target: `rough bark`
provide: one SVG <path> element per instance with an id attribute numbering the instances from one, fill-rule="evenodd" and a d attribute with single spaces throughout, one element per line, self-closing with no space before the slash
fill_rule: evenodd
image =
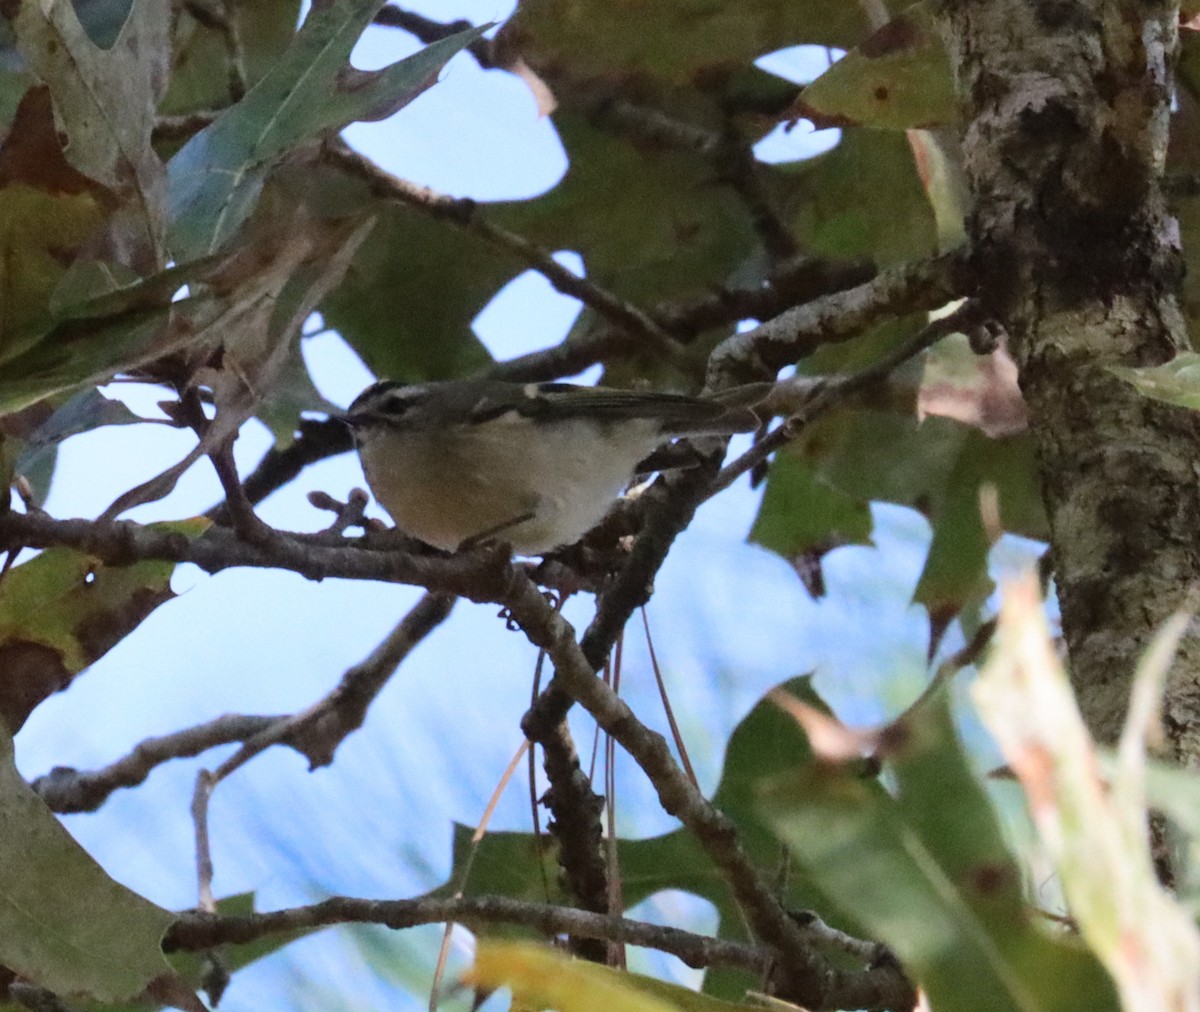
<path id="1" fill-rule="evenodd" d="M 1150 0 L 941 0 L 942 23 L 964 106 L 964 158 L 975 202 L 969 225 L 983 303 L 1009 330 L 1039 450 L 1043 495 L 1050 521 L 1055 571 L 1074 685 L 1086 718 L 1097 737 L 1110 741 L 1119 733 L 1136 658 L 1155 631 L 1200 580 L 1200 416 L 1145 399 L 1106 367 L 1160 365 L 1188 343 L 1175 292 L 1182 272 L 1177 226 L 1166 208 L 1160 180 L 1167 145 L 1172 68 L 1177 46 L 1178 5 Z M 1200 765 L 1200 640 L 1191 636 L 1176 664 L 1165 709 L 1170 743 L 1181 761 Z"/>

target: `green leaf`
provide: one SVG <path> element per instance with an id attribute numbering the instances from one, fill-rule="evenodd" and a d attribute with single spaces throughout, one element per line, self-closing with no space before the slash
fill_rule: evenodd
<path id="1" fill-rule="evenodd" d="M 72 678 L 131 633 L 152 610 L 173 597 L 169 584 L 175 563 L 144 560 L 127 566 L 106 565 L 93 558 L 65 548 L 52 548 L 7 572 L 0 586 L 0 668 L 6 675 L 0 686 L 0 716 L 13 734 L 39 702 L 70 685 Z M 160 527 L 189 537 L 200 533 L 209 523 L 197 518 Z"/>
<path id="2" fill-rule="evenodd" d="M 552 117 L 570 161 L 566 175 L 555 187 L 535 200 L 494 205 L 487 209 L 488 217 L 550 250 L 575 250 L 582 256 L 588 276 L 615 293 L 640 305 L 681 297 L 711 284 L 723 283 L 757 248 L 757 240 L 743 203 L 715 173 L 710 159 L 695 151 L 658 145 L 637 144 L 595 124 L 589 116 L 565 108 Z"/>
<path id="3" fill-rule="evenodd" d="M 1196 410 L 1200 408 L 1200 354 L 1181 350 L 1171 361 L 1159 366 L 1136 368 L 1109 366 L 1108 371 L 1133 385 L 1144 395 L 1160 401 Z"/>
<path id="4" fill-rule="evenodd" d="M 379 5 L 378 0 L 327 0 L 315 4 L 287 52 L 241 101 L 223 112 L 214 122 L 190 139 L 169 161 L 168 194 L 171 223 L 171 252 L 182 261 L 209 253 L 226 243 L 254 208 L 267 175 L 282 156 L 306 140 L 356 121 L 382 119 L 398 110 L 435 82 L 444 63 L 482 34 L 482 28 L 465 31 L 435 43 L 379 72 L 362 72 L 348 66 L 350 52 Z"/>
<path id="5" fill-rule="evenodd" d="M 31 451 L 57 443 L 73 436 L 102 426 L 136 424 L 147 420 L 133 413 L 123 402 L 105 396 L 96 388 L 90 388 L 70 398 L 54 410 L 29 436 L 26 441 Z"/>
<path id="6" fill-rule="evenodd" d="M 872 517 L 868 504 L 830 485 L 815 473 L 808 463 L 792 454 L 779 453 L 772 465 L 769 482 L 748 539 L 793 562 L 811 553 L 822 555 L 838 547 L 850 544 L 871 545 Z"/>
<path id="7" fill-rule="evenodd" d="M 830 151 L 803 161 L 764 167 L 763 175 L 804 247 L 815 254 L 838 258 L 868 257 L 882 267 L 929 255 L 938 248 L 938 228 L 929 200 L 916 167 L 912 149 L 905 136 L 887 132 L 852 128 L 844 131 L 840 143 Z"/>
<path id="8" fill-rule="evenodd" d="M 171 314 L 171 306 L 163 305 L 130 310 L 89 325 L 76 321 L 60 324 L 33 348 L 2 363 L 0 367 L 0 414 L 19 410 L 53 394 L 71 390 L 89 383 L 103 383 L 117 373 L 153 357 Z"/>
<path id="9" fill-rule="evenodd" d="M 276 952 L 297 939 L 322 929 L 310 928 L 268 935 L 249 943 L 221 946 L 219 958 L 222 968 L 232 973 Z M 176 951 L 166 957 L 181 987 L 194 991 L 201 989 L 211 968 L 208 953 Z M 144 995 L 128 1001 L 101 1004 L 85 1003 L 80 1006 L 80 1012 L 157 1012 L 164 1007 L 163 995 Z M 216 913 L 224 917 L 246 916 L 254 913 L 254 893 L 243 893 L 217 900 Z M 20 1012 L 23 1007 L 12 1003 L 0 1003 L 0 1012 Z"/>
<path id="10" fill-rule="evenodd" d="M 149 986 L 175 980 L 161 951 L 160 940 L 173 915 L 112 880 L 72 838 L 21 777 L 13 763 L 12 741 L 7 732 L 0 728 L 0 823 L 6 828 L 0 835 L 0 963 L 32 982 L 66 998 L 84 997 L 106 1002 L 125 1001 L 143 993 Z"/>
<path id="11" fill-rule="evenodd" d="M 17 411 L 53 394 L 110 379 L 113 375 L 180 351 L 208 337 L 202 324 L 206 314 L 211 319 L 239 286 L 229 281 L 233 272 L 243 288 L 253 283 L 256 274 L 241 267 L 237 257 L 253 257 L 253 251 L 235 250 L 227 255 L 216 255 L 164 270 L 111 290 L 89 295 L 95 275 L 76 275 L 84 284 L 81 300 L 42 313 L 12 335 L 0 355 L 0 414 Z M 216 292 L 175 299 L 182 286 L 201 281 L 215 283 Z"/>
<path id="12" fill-rule="evenodd" d="M 184 348 L 194 337 L 186 327 L 172 334 L 167 327 L 174 311 L 185 311 L 202 300 L 196 298 L 173 300 L 183 286 L 215 275 L 228 258 L 212 257 L 160 271 L 109 290 L 95 291 L 96 271 L 79 271 L 57 279 L 61 284 L 47 308 L 9 335 L 0 350 L 0 414 L 19 410 L 52 394 L 86 384 L 104 382 L 115 374 Z M 76 284 L 80 285 L 78 301 L 69 301 Z M 115 284 L 119 280 L 115 272 L 110 275 Z"/>
<path id="13" fill-rule="evenodd" d="M 159 107 L 159 115 L 178 115 L 221 108 L 229 103 L 230 57 L 228 44 L 216 25 L 199 23 L 185 5 L 176 15 L 172 43 L 173 60 L 170 85 Z M 240 0 L 223 11 L 223 15 L 230 20 L 241 42 L 246 83 L 251 88 L 279 61 L 296 32 L 301 6 L 299 0 Z"/>
<path id="14" fill-rule="evenodd" d="M 467 896 L 493 894 L 539 902 L 562 901 L 563 895 L 558 886 L 554 839 L 546 835 L 540 841 L 530 833 L 512 832 L 488 832 L 476 847 L 473 843 L 474 828 L 456 823 L 453 831 L 452 870 L 445 884 L 426 894 L 431 897 L 448 897 L 460 890 Z M 469 865 L 470 873 L 464 878 L 464 871 Z"/>
<path id="15" fill-rule="evenodd" d="M 909 7 L 863 41 L 803 90 L 793 112 L 811 120 L 818 128 L 856 126 L 903 130 L 955 124 L 959 113 L 948 57 L 927 1 Z"/>
<path id="16" fill-rule="evenodd" d="M 300 350 L 299 342 L 293 341 L 289 346 L 287 356 L 271 383 L 262 404 L 255 411 L 256 417 L 271 430 L 279 449 L 288 446 L 293 441 L 302 411 L 339 412 L 339 408 L 320 394 L 315 385 Z"/>
<path id="17" fill-rule="evenodd" d="M 867 935 L 888 944 L 928 995 L 931 1008 L 980 1012 L 1118 1008 L 1110 980 L 1093 957 L 1070 940 L 1041 931 L 1022 904 L 1021 875 L 1006 849 L 991 809 L 953 732 L 944 696 L 884 735 L 886 757 L 892 761 L 898 788 L 895 799 L 863 780 L 858 766 L 827 759 L 766 784 L 760 796 L 760 810 L 839 913 L 865 925 Z"/>
<path id="18" fill-rule="evenodd" d="M 339 332 L 376 375 L 412 382 L 453 378 L 473 372 L 489 364 L 491 358 L 471 329 L 471 322 L 505 284 L 525 267 L 520 260 L 467 231 L 409 208 L 371 195 L 363 182 L 325 165 L 295 170 L 284 168 L 274 178 L 282 191 L 322 215 L 369 214 L 378 220 L 369 240 L 360 247 L 341 283 L 320 306 L 326 323 Z"/>
<path id="19" fill-rule="evenodd" d="M 327 323 L 338 331 L 357 352 L 375 375 L 413 382 L 447 379 L 468 375 L 489 365 L 491 357 L 471 328 L 472 321 L 523 265 L 466 233 L 407 208 L 385 207 L 370 241 L 362 247 L 343 283 L 321 306 Z"/>
<path id="20" fill-rule="evenodd" d="M 930 520 L 934 537 L 913 599 L 928 608 L 937 634 L 963 607 L 991 592 L 986 563 L 990 544 L 980 513 L 980 489 L 989 484 L 997 491 L 1003 529 L 1031 537 L 1046 537 L 1033 445 L 1027 434 L 991 439 L 973 427 L 934 415 L 919 423 L 910 417 L 869 410 L 842 410 L 815 423 L 780 456 L 780 493 L 771 490 L 777 480 L 774 466 L 754 530 L 770 530 L 770 547 L 783 546 L 788 559 L 798 550 L 818 548 L 858 522 L 866 502 L 885 501 L 918 509 Z M 788 497 L 796 482 L 834 490 L 825 497 L 825 512 L 805 513 L 805 500 Z"/>
<path id="21" fill-rule="evenodd" d="M 759 0 L 751 4 L 665 0 L 638 5 L 636 30 L 631 30 L 629 5 L 613 0 L 604 0 L 582 6 L 570 0 L 521 0 L 514 15 L 503 26 L 496 41 L 499 52 L 521 59 L 536 71 L 569 69 L 571 78 L 606 87 L 637 79 L 640 87 L 662 92 L 703 82 L 713 89 L 736 68 L 751 64 L 757 57 L 780 48 L 805 43 L 847 48 L 860 40 L 868 27 L 861 5 L 835 0 L 808 0 L 802 4 L 784 0 Z"/>

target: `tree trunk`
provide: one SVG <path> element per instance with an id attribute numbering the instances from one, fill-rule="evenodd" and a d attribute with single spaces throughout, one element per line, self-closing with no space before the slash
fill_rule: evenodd
<path id="1" fill-rule="evenodd" d="M 943 25 L 964 109 L 964 156 L 975 205 L 968 225 L 978 268 L 980 298 L 1009 332 L 1039 451 L 1043 495 L 1050 522 L 1054 566 L 1074 686 L 1086 719 L 1097 738 L 1112 742 L 1120 731 L 1135 663 L 1155 631 L 1200 581 L 1200 426 L 1194 413 L 1147 400 L 1106 367 L 1160 365 L 1188 344 L 1176 292 L 1182 269 L 1178 231 L 1160 187 L 1167 144 L 1179 8 L 1169 3 L 1127 0 L 941 0 Z M 1177 660 L 1164 710 L 1170 744 L 1180 762 L 1200 765 L 1200 638 L 1190 635 Z"/>

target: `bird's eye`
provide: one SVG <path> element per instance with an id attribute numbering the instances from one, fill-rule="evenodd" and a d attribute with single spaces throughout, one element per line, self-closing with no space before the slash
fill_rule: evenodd
<path id="1" fill-rule="evenodd" d="M 381 414 L 385 414 L 393 418 L 402 416 L 418 404 L 422 397 L 414 391 L 394 391 L 379 401 L 379 410 Z"/>

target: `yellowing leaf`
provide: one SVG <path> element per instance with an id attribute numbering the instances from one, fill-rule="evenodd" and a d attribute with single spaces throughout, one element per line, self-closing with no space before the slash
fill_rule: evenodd
<path id="1" fill-rule="evenodd" d="M 113 647 L 159 605 L 174 597 L 169 585 L 174 563 L 144 560 L 125 567 L 108 565 L 66 548 L 52 548 L 6 573 L 0 583 L 0 670 L 5 674 L 0 684 L 0 719 L 14 733 L 41 700 L 69 685 L 74 676 Z M 197 518 L 166 526 L 186 536 L 200 533 L 209 523 Z"/>
<path id="2" fill-rule="evenodd" d="M 514 1003 L 537 1009 L 555 1009 L 563 1012 L 722 1012 L 745 1007 L 714 999 L 677 986 L 572 958 L 543 945 L 528 943 L 481 942 L 477 949 L 475 967 L 464 977 L 470 984 L 489 989 L 507 986 L 512 990 Z"/>
<path id="3" fill-rule="evenodd" d="M 1022 785 L 1043 845 L 1056 864 L 1070 908 L 1082 935 L 1117 983 L 1124 1009 L 1169 1009 L 1194 1012 L 1200 1007 L 1196 981 L 1200 976 L 1200 935 L 1187 912 L 1157 882 L 1148 839 L 1142 754 L 1147 711 L 1154 712 L 1166 669 L 1161 655 L 1142 664 L 1134 691 L 1135 702 L 1111 785 L 1102 780 L 1096 747 L 1085 727 L 1070 684 L 1050 640 L 1036 580 L 1032 576 L 1006 589 L 993 651 L 973 689 L 976 705 Z"/>
<path id="4" fill-rule="evenodd" d="M 114 204 L 114 196 L 103 186 L 74 169 L 65 158 L 58 135 L 49 90 L 37 86 L 27 92 L 18 109 L 13 125 L 0 150 L 0 279 L 0 357 L 15 330 L 46 310 L 50 297 L 74 254 L 104 221 Z"/>

